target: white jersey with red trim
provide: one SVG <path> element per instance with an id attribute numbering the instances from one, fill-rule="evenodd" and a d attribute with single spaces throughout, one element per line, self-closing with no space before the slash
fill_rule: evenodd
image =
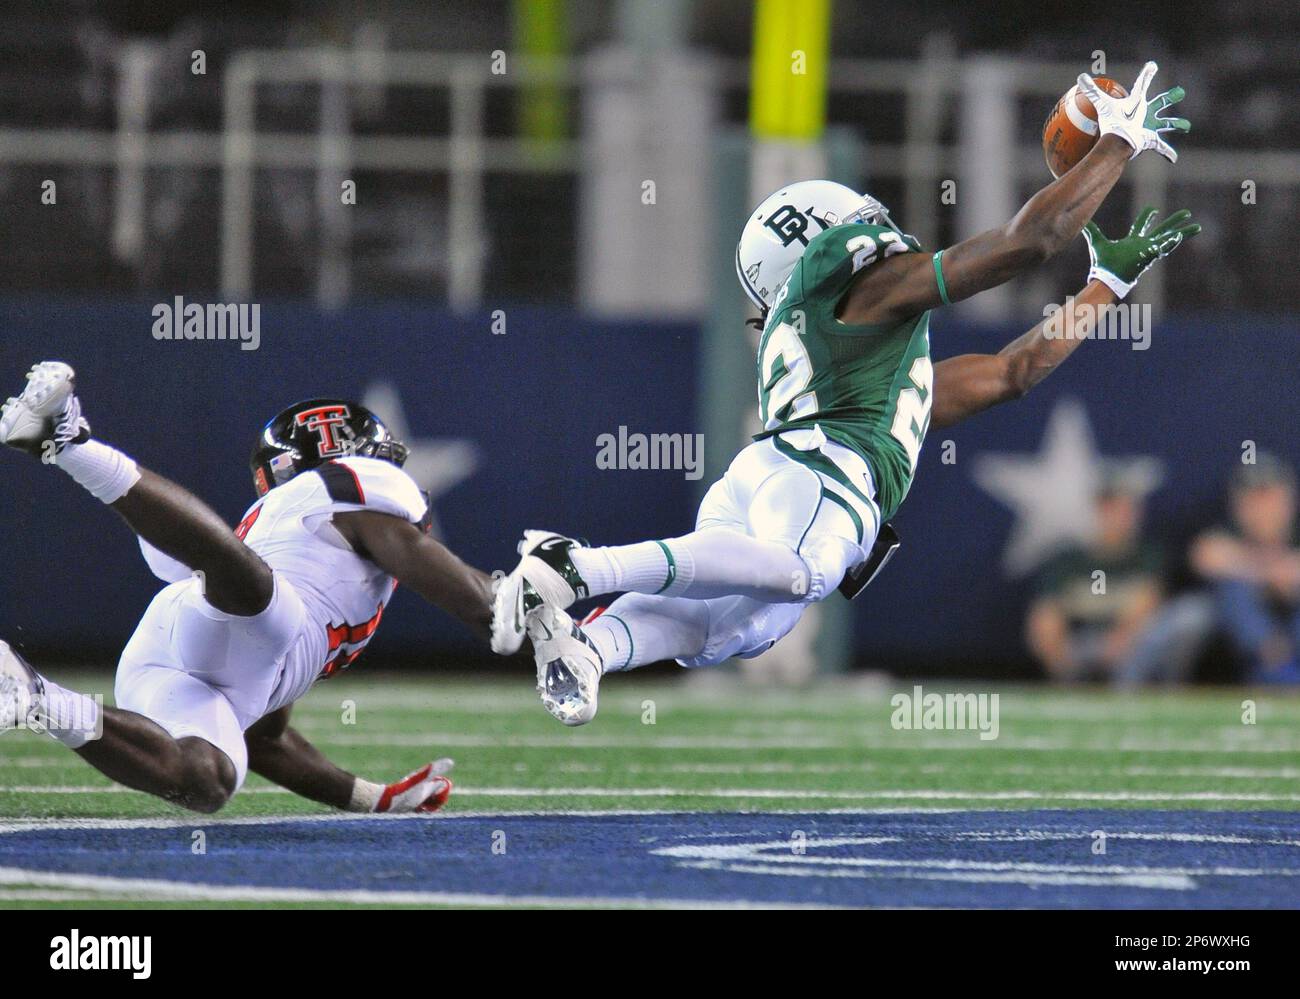
<path id="1" fill-rule="evenodd" d="M 290 583 L 307 609 L 308 625 L 288 653 L 267 713 L 299 699 L 316 679 L 333 675 L 351 664 L 369 642 L 398 583 L 371 561 L 356 554 L 331 522 L 335 513 L 368 510 L 392 515 L 419 524 L 428 510 L 424 495 L 412 478 L 391 462 L 365 457 L 349 457 L 330 461 L 271 490 L 248 510 L 235 533 L 282 578 Z M 155 575 L 170 582 L 188 578 L 191 570 L 142 541 L 144 555 Z"/>
<path id="2" fill-rule="evenodd" d="M 328 462 L 272 490 L 248 511 L 236 532 L 272 569 L 293 583 L 309 614 L 308 634 L 287 655 L 282 678 L 268 710 L 274 710 L 299 698 L 317 678 L 330 676 L 352 664 L 369 642 L 397 585 L 396 580 L 370 561 L 356 554 L 331 523 L 336 513 L 365 510 L 393 515 L 418 524 L 428 510 L 423 494 L 412 478 L 391 462 L 365 457 L 350 457 Z"/>

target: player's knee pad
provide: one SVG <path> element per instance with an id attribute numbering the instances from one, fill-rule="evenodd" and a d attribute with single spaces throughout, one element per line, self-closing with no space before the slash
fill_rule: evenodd
<path id="1" fill-rule="evenodd" d="M 856 542 L 832 533 L 811 533 L 801 545 L 798 552 L 807 567 L 808 575 L 803 602 L 810 603 L 820 601 L 835 591 L 848 569 L 862 561 L 863 557 L 862 547 Z"/>

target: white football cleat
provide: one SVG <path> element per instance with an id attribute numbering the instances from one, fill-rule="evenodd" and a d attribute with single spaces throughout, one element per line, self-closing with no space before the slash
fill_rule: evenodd
<path id="1" fill-rule="evenodd" d="M 553 532 L 528 530 L 517 547 L 522 559 L 511 573 L 496 582 L 491 627 L 491 647 L 493 652 L 510 656 L 521 647 L 526 631 L 528 614 L 544 603 L 561 610 L 590 595 L 588 586 L 582 579 L 568 553 L 581 544 L 576 540 Z"/>
<path id="2" fill-rule="evenodd" d="M 26 375 L 28 383 L 21 395 L 8 399 L 0 411 L 0 443 L 40 456 L 50 446 L 57 455 L 68 443 L 83 443 L 90 438 L 90 425 L 81 415 L 80 403 L 75 394 L 75 373 L 69 365 L 54 360 L 35 364 Z"/>
<path id="3" fill-rule="evenodd" d="M 24 728 L 43 730 L 46 711 L 44 682 L 34 669 L 4 641 L 0 641 L 0 733 L 13 729 Z"/>
<path id="4" fill-rule="evenodd" d="M 596 716 L 599 683 L 604 669 L 602 658 L 595 647 L 567 613 L 543 603 L 528 615 L 527 632 L 533 644 L 537 668 L 537 688 L 544 706 L 558 720 L 568 726 L 583 725 Z"/>

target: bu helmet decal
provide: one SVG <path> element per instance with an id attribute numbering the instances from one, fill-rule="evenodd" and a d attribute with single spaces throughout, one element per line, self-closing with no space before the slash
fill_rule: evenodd
<path id="1" fill-rule="evenodd" d="M 790 275 L 810 240 L 828 228 L 849 223 L 866 222 L 886 225 L 897 231 L 883 204 L 871 196 L 858 193 L 843 185 L 825 180 L 810 180 L 796 183 L 783 188 L 764 199 L 747 221 L 736 248 L 735 261 L 737 276 L 746 294 L 761 312 L 771 308 L 777 294 Z"/>

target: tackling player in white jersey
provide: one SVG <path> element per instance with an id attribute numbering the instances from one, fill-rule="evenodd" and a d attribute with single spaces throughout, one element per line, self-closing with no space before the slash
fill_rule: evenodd
<path id="1" fill-rule="evenodd" d="M 451 760 L 438 760 L 389 785 L 368 781 L 335 767 L 288 723 L 292 704 L 318 680 L 347 668 L 368 644 L 399 581 L 481 633 L 487 628 L 491 583 L 485 574 L 465 564 L 427 533 L 427 500 L 402 467 L 408 451 L 368 409 L 342 399 L 314 399 L 289 407 L 266 425 L 251 461 L 258 498 L 233 533 L 203 501 L 91 436 L 74 391 L 74 372 L 65 363 L 45 362 L 32 367 L 24 393 L 6 403 L 0 416 L 0 441 L 54 464 L 119 514 L 135 532 L 154 575 L 169 584 L 156 595 L 120 658 L 112 708 L 49 681 L 0 640 L 0 731 L 14 727 L 42 728 L 114 781 L 197 811 L 215 812 L 238 790 L 249 769 L 306 798 L 343 809 L 371 812 L 434 811 L 447 801 Z"/>
<path id="2" fill-rule="evenodd" d="M 1147 99 L 1156 64 L 1147 63 L 1128 97 L 1110 98 L 1085 73 L 1078 86 L 1096 107 L 1100 139 L 1079 164 L 1035 195 L 1008 223 L 931 255 L 896 227 L 879 201 L 825 180 L 791 184 L 763 201 L 745 225 L 736 253 L 737 278 L 762 315 L 757 380 L 763 429 L 704 496 L 693 532 L 679 537 L 611 547 L 586 547 L 553 532 L 526 531 L 519 564 L 497 587 L 492 628 L 493 650 L 508 654 L 532 637 L 543 705 L 566 725 L 582 724 L 595 716 L 601 675 L 671 658 L 689 667 L 760 655 L 794 628 L 807 605 L 840 590 L 854 597 L 898 546 L 888 522 L 908 493 L 926 432 L 1022 395 L 1060 364 L 1095 329 L 1100 309 L 1122 300 L 1144 270 L 1200 230 L 1184 210 L 1156 224 L 1154 208 L 1144 211 L 1125 238 L 1109 240 L 1089 221 L 1132 158 L 1149 148 L 1177 159 L 1161 134 L 1190 127 L 1162 113 L 1184 96 L 1180 87 Z M 997 354 L 966 355 L 931 364 L 928 321 L 930 310 L 1005 283 L 1063 249 L 1082 230 L 1093 260 L 1087 284 L 1058 316 L 1033 328 Z M 581 598 L 624 592 L 603 614 L 584 626 L 575 625 L 564 609 Z"/>

